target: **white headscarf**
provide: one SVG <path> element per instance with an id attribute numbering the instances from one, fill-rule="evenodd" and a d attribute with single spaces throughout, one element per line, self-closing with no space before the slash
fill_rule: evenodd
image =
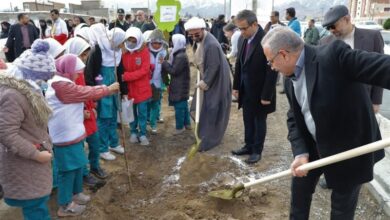
<path id="1" fill-rule="evenodd" d="M 86 50 L 91 46 L 83 39 L 79 37 L 75 37 L 70 39 L 64 45 L 66 50 L 65 51 L 66 54 L 73 54 L 79 56 Z"/>
<path id="2" fill-rule="evenodd" d="M 142 33 L 140 29 L 136 27 L 130 27 L 126 32 L 125 40 L 126 38 L 125 46 L 128 51 L 132 53 L 133 52 L 138 50 L 142 47 L 144 43 L 144 39 Z M 135 47 L 133 48 L 132 49 L 129 45 L 129 42 L 127 41 L 131 36 L 137 40 L 137 43 Z"/>
<path id="3" fill-rule="evenodd" d="M 169 59 L 169 63 L 172 64 L 173 62 L 173 54 L 179 50 L 181 49 L 185 49 L 186 47 L 186 39 L 184 35 L 180 34 L 174 34 L 172 37 L 173 48 L 170 54 Z"/>
<path id="4" fill-rule="evenodd" d="M 149 37 L 153 31 L 154 30 L 148 30 L 144 32 L 143 35 L 144 41 L 148 42 L 149 38 Z"/>
<path id="5" fill-rule="evenodd" d="M 84 23 L 83 23 L 76 26 L 74 32 L 74 36 L 77 37 L 77 36 L 81 37 L 88 42 L 91 46 L 95 46 L 94 45 L 91 41 L 91 32 L 89 27 Z"/>
<path id="6" fill-rule="evenodd" d="M 48 52 L 53 58 L 57 58 L 57 56 L 61 54 L 61 53 L 65 51 L 65 47 L 62 45 L 56 40 L 52 38 L 47 38 L 43 40 L 45 41 L 49 44 L 49 48 Z"/>
<path id="7" fill-rule="evenodd" d="M 105 27 L 102 23 L 97 23 L 90 27 L 91 32 L 94 36 L 94 37 L 102 52 L 102 65 L 108 67 L 119 65 L 121 59 L 122 51 L 118 46 L 125 41 L 125 33 L 122 29 L 118 28 L 114 28 L 107 32 Z M 114 61 L 114 57 L 116 58 Z M 115 57 L 114 55 L 115 52 Z"/>

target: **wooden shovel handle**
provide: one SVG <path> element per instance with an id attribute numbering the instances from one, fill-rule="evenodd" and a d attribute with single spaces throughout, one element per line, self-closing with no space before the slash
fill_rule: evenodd
<path id="1" fill-rule="evenodd" d="M 196 88 L 196 107 L 195 118 L 195 122 L 196 124 L 199 123 L 200 113 L 200 88 Z M 200 72 L 198 69 L 197 74 L 197 85 L 200 81 Z"/>
<path id="2" fill-rule="evenodd" d="M 367 144 L 360 147 L 356 148 L 340 153 L 327 157 L 299 166 L 297 169 L 304 171 L 309 171 L 321 167 L 349 159 L 379 150 L 390 146 L 390 138 L 386 139 Z M 289 169 L 284 171 L 267 176 L 254 181 L 250 182 L 244 184 L 245 188 L 262 183 L 268 182 L 277 179 L 291 175 L 291 169 Z"/>

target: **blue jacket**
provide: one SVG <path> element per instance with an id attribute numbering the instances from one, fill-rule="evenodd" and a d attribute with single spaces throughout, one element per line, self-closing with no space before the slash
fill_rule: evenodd
<path id="1" fill-rule="evenodd" d="M 300 36 L 301 36 L 301 30 L 300 23 L 295 16 L 294 18 L 293 18 L 289 21 L 288 26 L 289 27 Z"/>

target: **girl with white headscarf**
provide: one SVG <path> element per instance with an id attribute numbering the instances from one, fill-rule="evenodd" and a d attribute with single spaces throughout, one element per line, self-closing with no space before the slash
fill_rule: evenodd
<path id="1" fill-rule="evenodd" d="M 140 28 L 132 27 L 126 31 L 126 38 L 125 45 L 127 52 L 124 53 L 122 59 L 124 68 L 123 81 L 127 82 L 128 90 L 128 99 L 134 99 L 134 121 L 130 123 L 131 130 L 130 143 L 140 143 L 145 146 L 149 145 L 149 141 L 146 136 L 148 102 L 152 96 L 152 90 L 150 85 L 151 73 L 151 69 L 149 49 L 145 44 Z"/>
<path id="2" fill-rule="evenodd" d="M 85 139 L 88 144 L 89 152 L 88 156 L 90 171 L 87 166 L 84 166 L 83 176 L 84 176 L 83 180 L 86 185 L 95 187 L 104 185 L 104 182 L 95 178 L 91 173 L 95 174 L 99 179 L 104 179 L 108 176 L 106 172 L 101 168 L 99 163 L 100 149 L 100 144 L 101 144 L 97 127 L 97 121 L 96 106 L 94 100 L 89 100 L 84 103 L 84 125 L 86 132 L 87 137 Z M 77 36 L 67 41 L 65 45 L 66 50 L 66 54 L 73 54 L 77 56 L 85 63 L 88 58 L 90 51 L 90 44 L 87 43 L 87 41 Z M 86 86 L 83 72 L 79 72 L 79 77 L 75 81 L 76 85 Z"/>
<path id="3" fill-rule="evenodd" d="M 172 36 L 173 48 L 168 61 L 164 61 L 162 64 L 163 72 L 168 73 L 171 77 L 170 87 L 169 92 L 169 104 L 175 108 L 176 130 L 174 134 L 178 135 L 186 129 L 191 129 L 190 121 L 190 117 L 189 110 L 187 102 L 189 98 L 190 82 L 190 70 L 189 61 L 188 57 L 186 53 L 186 39 L 184 35 L 180 34 L 175 34 Z"/>
<path id="4" fill-rule="evenodd" d="M 119 28 L 114 28 L 109 31 L 107 31 L 104 25 L 100 23 L 91 26 L 90 28 L 92 37 L 93 35 L 92 43 L 99 46 L 101 53 L 101 59 L 102 57 L 100 68 L 98 71 L 99 75 L 95 79 L 95 83 L 109 85 L 116 81 L 116 77 L 120 83 L 123 69 L 121 62 L 123 42 L 125 41 L 125 32 Z M 100 157 L 106 160 L 115 160 L 116 157 L 108 150 L 110 150 L 120 154 L 124 154 L 124 148 L 119 144 L 119 140 L 116 128 L 117 128 L 117 115 L 119 103 L 118 102 L 118 95 L 114 93 L 114 95 L 106 97 L 98 101 L 97 111 L 98 113 L 98 128 L 101 142 Z M 126 87 L 123 83 L 121 89 L 122 94 L 127 94 Z M 117 68 L 117 76 L 115 76 L 115 68 Z"/>

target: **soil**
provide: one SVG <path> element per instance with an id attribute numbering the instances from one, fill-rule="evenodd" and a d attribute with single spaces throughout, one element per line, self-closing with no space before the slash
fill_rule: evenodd
<path id="1" fill-rule="evenodd" d="M 191 160 L 185 160 L 186 153 L 195 141 L 193 131 L 186 131 L 183 135 L 173 136 L 174 126 L 174 113 L 173 108 L 168 106 L 166 100 L 166 93 L 163 108 L 164 123 L 158 125 L 158 135 L 150 135 L 151 146 L 146 147 L 126 142 L 126 149 L 129 163 L 131 184 L 129 188 L 128 175 L 126 171 L 124 157 L 120 155 L 116 161 L 108 162 L 102 161 L 102 167 L 111 173 L 107 184 L 96 192 L 85 191 L 92 195 L 92 200 L 83 216 L 68 219 L 119 220 L 127 219 L 146 220 L 156 219 L 167 220 L 218 219 L 222 220 L 275 219 L 288 219 L 290 196 L 290 179 L 280 179 L 246 190 L 240 198 L 228 201 L 224 201 L 210 197 L 206 194 L 211 190 L 227 188 L 239 182 L 257 178 L 288 169 L 292 159 L 291 149 L 287 140 L 286 113 L 288 105 L 285 96 L 277 94 L 277 112 L 268 116 L 268 128 L 262 160 L 253 166 L 248 166 L 242 162 L 246 157 L 230 157 L 230 151 L 243 145 L 243 129 L 242 114 L 233 103 L 228 129 L 221 145 L 206 153 L 199 153 Z M 379 220 L 390 219 L 383 214 L 382 207 L 378 204 L 363 186 L 356 214 L 356 220 L 365 220 L 372 219 Z M 330 205 L 330 191 L 317 187 L 313 200 L 311 215 L 311 219 L 329 219 Z M 21 212 L 17 209 L 0 207 L 0 219 L 7 220 L 21 219 Z M 55 216 L 57 208 L 54 195 L 50 201 L 51 215 Z"/>

